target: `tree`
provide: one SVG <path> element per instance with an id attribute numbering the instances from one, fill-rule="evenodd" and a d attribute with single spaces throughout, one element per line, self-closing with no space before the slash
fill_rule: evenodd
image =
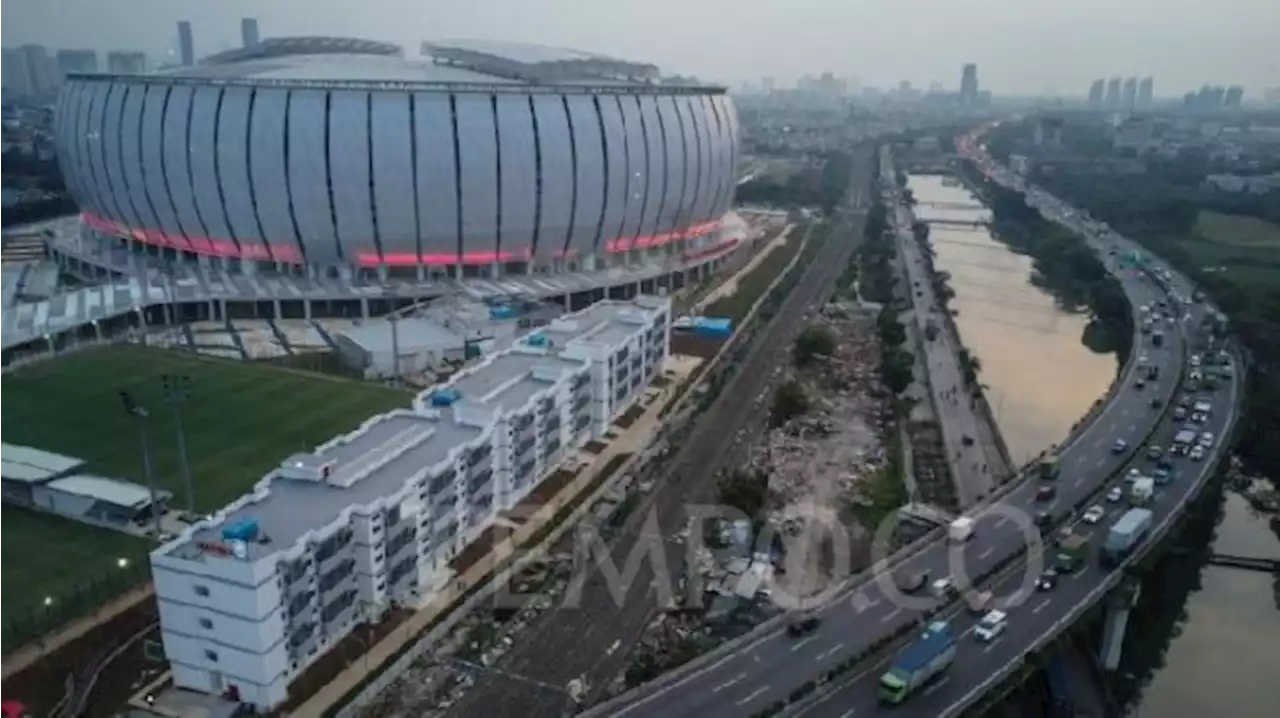
<path id="1" fill-rule="evenodd" d="M 835 336 L 827 327 L 811 325 L 801 331 L 795 342 L 793 353 L 795 365 L 802 368 L 809 365 L 817 356 L 831 356 L 837 348 L 837 341 Z"/>
<path id="2" fill-rule="evenodd" d="M 885 384 L 895 395 L 903 393 L 911 384 L 914 379 L 914 357 L 911 353 L 899 348 L 886 348 L 882 357 L 882 378 Z"/>
<path id="3" fill-rule="evenodd" d="M 809 399 L 804 390 L 796 380 L 787 380 L 777 387 L 774 393 L 770 418 L 771 425 L 778 428 L 795 416 L 805 413 L 809 407 Z"/>
<path id="4" fill-rule="evenodd" d="M 730 473 L 721 477 L 717 484 L 719 499 L 722 504 L 738 509 L 748 516 L 753 517 L 758 516 L 766 506 L 768 495 L 768 474 L 758 470 L 751 471 L 740 469 L 736 469 Z"/>
<path id="5" fill-rule="evenodd" d="M 881 310 L 877 318 L 877 332 L 882 343 L 888 347 L 898 347 L 906 341 L 906 331 L 901 322 L 898 311 L 890 305 L 885 305 Z"/>

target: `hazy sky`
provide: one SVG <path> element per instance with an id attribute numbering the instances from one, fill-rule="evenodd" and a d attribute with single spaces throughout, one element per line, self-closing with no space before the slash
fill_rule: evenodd
<path id="1" fill-rule="evenodd" d="M 1176 94 L 1206 82 L 1243 84 L 1253 93 L 1280 82 L 1280 0 L 347 0 L 3 0 L 3 45 L 38 42 L 57 48 L 142 49 L 159 55 L 176 44 L 176 20 L 192 20 L 198 56 L 239 45 L 239 17 L 257 16 L 263 37 L 306 34 L 344 35 L 397 42 L 415 51 L 422 39 L 473 38 L 533 41 L 653 62 L 666 70 L 736 85 L 771 75 L 787 83 L 806 73 L 830 71 L 882 87 L 905 79 L 922 86 L 934 81 L 956 88 L 962 62 L 978 62 L 980 83 L 998 93 L 1084 92 L 1091 78 L 1116 74 L 1155 75 L 1157 94 Z"/>

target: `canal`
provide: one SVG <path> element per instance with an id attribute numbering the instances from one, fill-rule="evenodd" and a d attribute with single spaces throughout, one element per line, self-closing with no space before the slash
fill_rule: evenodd
<path id="1" fill-rule="evenodd" d="M 990 214 L 967 189 L 942 176 L 925 175 L 908 178 L 918 219 L 929 222 L 936 267 L 949 273 L 955 296 L 950 303 L 964 344 L 981 363 L 980 379 L 1014 461 L 1022 463 L 1059 442 L 1107 389 L 1118 371 L 1116 355 L 1092 351 L 1085 343 L 1088 315 L 1064 311 L 1047 291 L 1032 284 L 1032 261 L 995 240 L 981 223 Z M 1121 669 L 1113 694 L 1135 718 L 1251 718 L 1273 714 L 1280 700 L 1280 652 L 1274 639 L 1280 635 L 1280 579 L 1272 575 L 1206 565 L 1201 558 L 1167 555 L 1143 584 L 1143 594 L 1127 637 Z M 1256 513 L 1241 495 L 1226 487 L 1201 499 L 1183 539 L 1190 546 L 1212 545 L 1213 552 L 1280 559 L 1280 520 Z"/>
<path id="2" fill-rule="evenodd" d="M 1094 353 L 1083 342 L 1089 315 L 1064 311 L 1049 293 L 1031 283 L 1032 260 L 996 241 L 984 226 L 971 224 L 985 220 L 990 214 L 967 189 L 940 175 L 910 176 L 908 185 L 916 201 L 916 219 L 929 222 L 936 267 L 949 273 L 955 295 L 950 304 L 965 347 L 982 363 L 979 377 L 1015 464 L 1022 464 L 1060 441 L 1108 388 L 1118 372 L 1114 353 Z"/>

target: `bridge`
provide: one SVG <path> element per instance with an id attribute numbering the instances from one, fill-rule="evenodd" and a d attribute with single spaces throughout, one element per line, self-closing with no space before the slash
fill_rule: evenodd
<path id="1" fill-rule="evenodd" d="M 1168 553 L 1178 555 L 1199 556 L 1209 565 L 1248 570 L 1266 573 L 1280 574 L 1280 559 L 1275 559 L 1206 552 L 1202 550 L 1191 549 L 1184 547 L 1173 547 L 1168 549 Z"/>
<path id="2" fill-rule="evenodd" d="M 977 524 L 973 538 L 962 546 L 948 546 L 939 538 L 898 561 L 875 565 L 875 575 L 852 580 L 813 612 L 823 623 L 809 636 L 791 639 L 776 620 L 672 673 L 588 711 L 588 716 L 682 716 L 704 718 L 778 714 L 841 718 L 891 714 L 877 699 L 879 677 L 926 620 L 948 620 L 957 641 L 957 658 L 944 675 L 891 712 L 895 715 L 941 718 L 958 716 L 1025 673 L 1027 657 L 1052 648 L 1058 636 L 1121 585 L 1127 574 L 1167 534 L 1215 470 L 1222 453 L 1215 449 L 1204 463 L 1179 460 L 1177 480 L 1159 487 L 1149 506 L 1155 516 L 1148 537 L 1119 567 L 1104 569 L 1093 562 L 1074 574 L 1061 576 L 1054 591 L 1036 592 L 1029 585 L 1044 564 L 1045 549 L 1037 531 L 1027 531 L 1020 521 L 1043 510 L 1055 526 L 1068 526 L 1087 539 L 1089 551 L 1096 553 L 1110 525 L 1124 510 L 1101 499 L 1132 468 L 1147 468 L 1141 447 L 1148 442 L 1166 444 L 1178 428 L 1168 408 L 1179 381 L 1165 381 L 1147 391 L 1158 391 L 1165 410 L 1150 409 L 1151 393 L 1133 390 L 1134 366 L 1127 366 L 1109 403 L 1058 450 L 1060 473 L 1057 498 L 1050 502 L 1037 501 L 1037 481 L 1014 482 L 998 504 L 973 511 Z M 992 591 L 1010 616 L 1008 629 L 995 642 L 980 644 L 973 636 L 979 617 L 968 614 L 959 602 L 902 594 L 887 576 L 887 568 L 947 577 L 957 561 L 978 589 Z M 1202 322 L 1174 323 L 1163 347 L 1143 346 L 1149 363 L 1160 366 L 1164 377 L 1178 377 L 1185 368 L 1191 345 L 1202 340 Z M 1202 429 L 1224 439 L 1232 434 L 1241 397 L 1240 370 L 1212 397 L 1216 408 Z M 1169 291 L 1191 295 L 1191 283 L 1177 274 L 1171 288 L 1158 287 L 1145 272 L 1122 272 L 1118 277 L 1133 306 L 1152 303 Z M 1125 239 L 1088 234 L 1056 201 L 1040 199 L 1041 212 L 1080 231 L 1099 252 L 1115 243 L 1134 249 Z M 1109 646 L 1119 647 L 1129 601 L 1108 601 Z M 1093 504 L 1105 506 L 1105 517 L 1097 526 L 1078 523 L 1080 511 Z M 995 178 L 1023 190 L 1016 178 L 985 162 Z M 1113 453 L 1110 445 L 1122 438 L 1135 450 Z M 1199 304 L 1190 308 L 1193 318 L 1203 319 L 1211 309 Z M 1119 654 L 1102 656 L 1105 665 Z"/>

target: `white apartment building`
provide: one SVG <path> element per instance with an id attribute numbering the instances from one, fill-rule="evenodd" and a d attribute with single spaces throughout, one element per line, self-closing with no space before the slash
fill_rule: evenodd
<path id="1" fill-rule="evenodd" d="M 317 447 L 312 453 L 291 456 L 256 485 L 254 490 L 151 553 L 163 644 L 177 687 L 231 696 L 262 710 L 281 705 L 294 678 L 358 624 L 379 619 L 390 605 L 422 606 L 453 578 L 450 561 L 506 510 L 516 505 L 576 448 L 602 435 L 660 371 L 669 350 L 670 301 L 642 296 L 630 302 L 605 301 L 560 318 L 413 399 L 412 408 L 372 417 L 357 429 Z"/>

